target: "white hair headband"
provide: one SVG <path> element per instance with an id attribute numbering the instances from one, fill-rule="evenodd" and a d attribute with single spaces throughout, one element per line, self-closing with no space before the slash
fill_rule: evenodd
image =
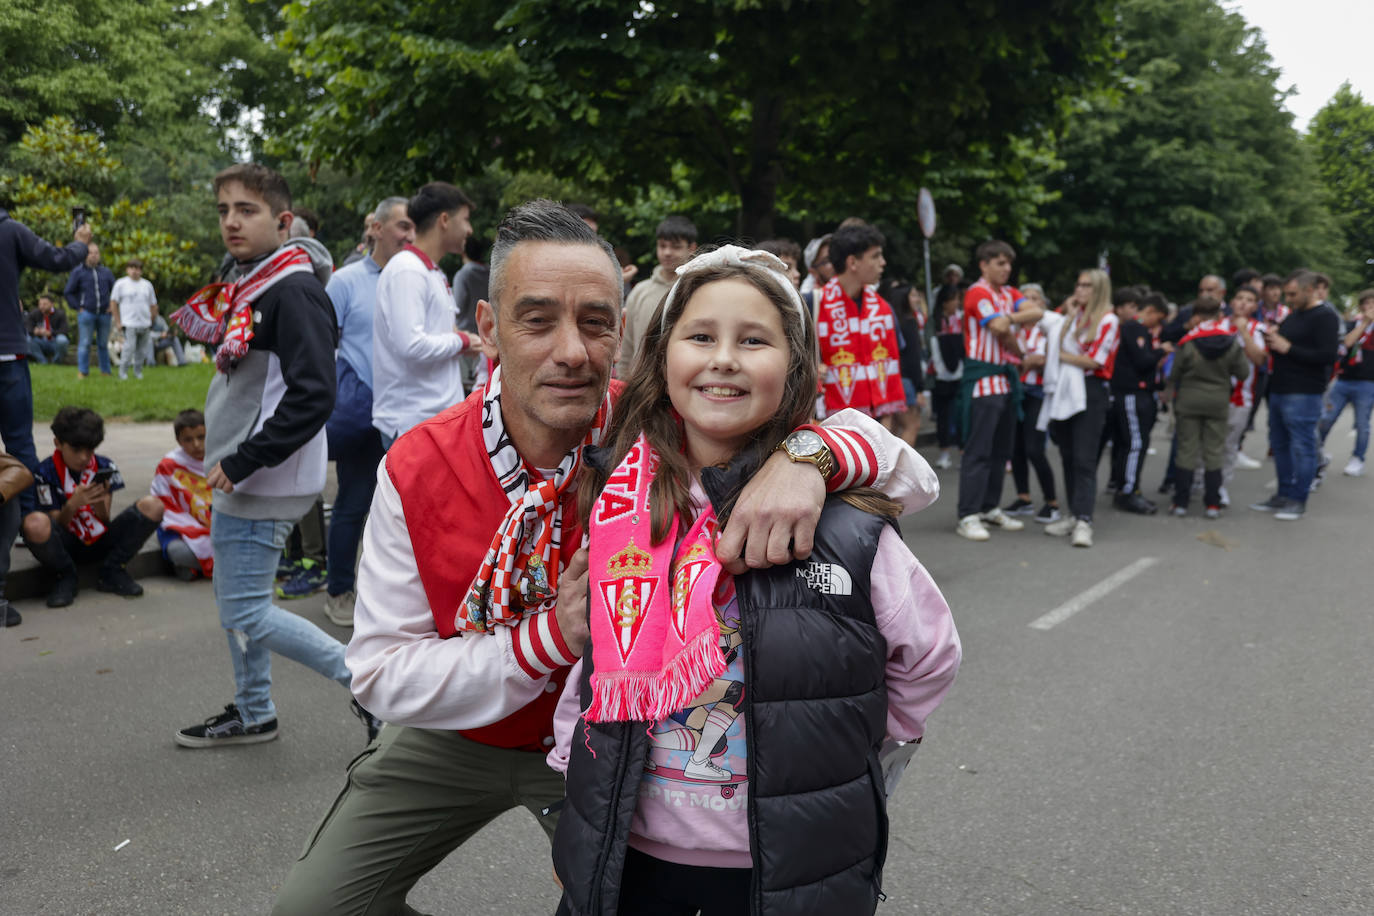
<path id="1" fill-rule="evenodd" d="M 682 282 L 689 277 L 714 269 L 724 267 L 744 268 L 766 277 L 780 289 L 796 309 L 804 325 L 808 319 L 808 313 L 799 294 L 786 274 L 786 265 L 777 256 L 762 250 L 752 250 L 736 245 L 726 245 L 699 255 L 676 269 L 677 277 L 665 300 L 660 323 L 660 334 L 666 331 L 668 316 L 675 302 Z"/>

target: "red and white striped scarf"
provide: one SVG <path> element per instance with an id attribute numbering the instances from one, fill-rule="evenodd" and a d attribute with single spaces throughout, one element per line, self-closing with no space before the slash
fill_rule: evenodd
<path id="1" fill-rule="evenodd" d="M 69 531 L 87 545 L 95 544 L 108 528 L 94 512 L 90 504 L 80 507 L 73 515 L 67 525 Z M 93 456 L 86 468 L 74 472 L 66 466 L 60 450 L 54 450 L 52 458 L 55 469 L 61 482 L 64 496 L 70 498 L 78 487 L 90 481 L 98 469 L 97 459 Z"/>
<path id="2" fill-rule="evenodd" d="M 610 421 L 611 405 L 608 392 L 582 443 L 566 454 L 549 480 L 522 458 L 504 428 L 501 404 L 501 367 L 495 368 L 486 387 L 483 402 L 483 429 L 484 445 L 496 477 L 511 503 L 496 532 L 478 573 L 456 611 L 454 627 L 460 631 L 486 632 L 495 624 L 514 626 L 525 614 L 546 611 L 554 608 L 561 565 L 562 500 L 575 483 L 586 445 L 598 445 Z"/>
<path id="3" fill-rule="evenodd" d="M 1235 328 L 1227 317 L 1223 316 L 1218 318 L 1201 322 L 1184 336 L 1179 342 L 1179 346 L 1196 339 L 1210 337 L 1234 336 Z"/>
<path id="4" fill-rule="evenodd" d="M 301 271 L 314 273 L 309 252 L 300 246 L 283 246 L 233 284 L 217 283 L 206 286 L 194 294 L 181 309 L 172 314 L 171 318 L 191 339 L 219 346 L 215 355 L 216 367 L 222 372 L 246 354 L 253 336 L 253 302 L 284 277 Z"/>

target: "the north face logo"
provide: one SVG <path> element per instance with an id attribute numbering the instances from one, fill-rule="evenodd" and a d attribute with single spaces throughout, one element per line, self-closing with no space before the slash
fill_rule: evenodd
<path id="1" fill-rule="evenodd" d="M 849 572 L 844 568 L 835 564 L 813 562 L 796 570 L 796 576 L 804 580 L 808 587 L 827 595 L 847 596 L 852 594 L 852 579 Z"/>

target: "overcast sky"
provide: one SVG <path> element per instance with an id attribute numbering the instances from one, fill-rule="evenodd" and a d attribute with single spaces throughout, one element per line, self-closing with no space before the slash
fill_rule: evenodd
<path id="1" fill-rule="evenodd" d="M 1309 122 L 1343 82 L 1349 81 L 1367 102 L 1374 102 L 1374 0 L 1222 0 L 1225 4 L 1263 32 L 1268 51 L 1282 72 L 1278 84 L 1280 88 L 1295 87 L 1297 91 L 1287 99 L 1286 106 L 1295 116 L 1295 127 L 1305 131 Z"/>

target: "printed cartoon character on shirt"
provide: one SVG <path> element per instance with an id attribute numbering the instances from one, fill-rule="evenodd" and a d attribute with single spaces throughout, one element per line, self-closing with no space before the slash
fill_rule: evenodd
<path id="1" fill-rule="evenodd" d="M 651 748 L 646 766 L 646 778 L 698 783 L 722 784 L 722 797 L 729 798 L 734 795 L 734 784 L 744 781 L 743 721 L 740 717 L 744 692 L 742 664 L 740 658 L 741 637 L 738 604 L 734 596 L 733 581 L 728 579 L 716 591 L 716 613 L 720 631 L 720 647 L 727 664 L 727 670 L 685 708 L 656 725 L 650 735 Z"/>

